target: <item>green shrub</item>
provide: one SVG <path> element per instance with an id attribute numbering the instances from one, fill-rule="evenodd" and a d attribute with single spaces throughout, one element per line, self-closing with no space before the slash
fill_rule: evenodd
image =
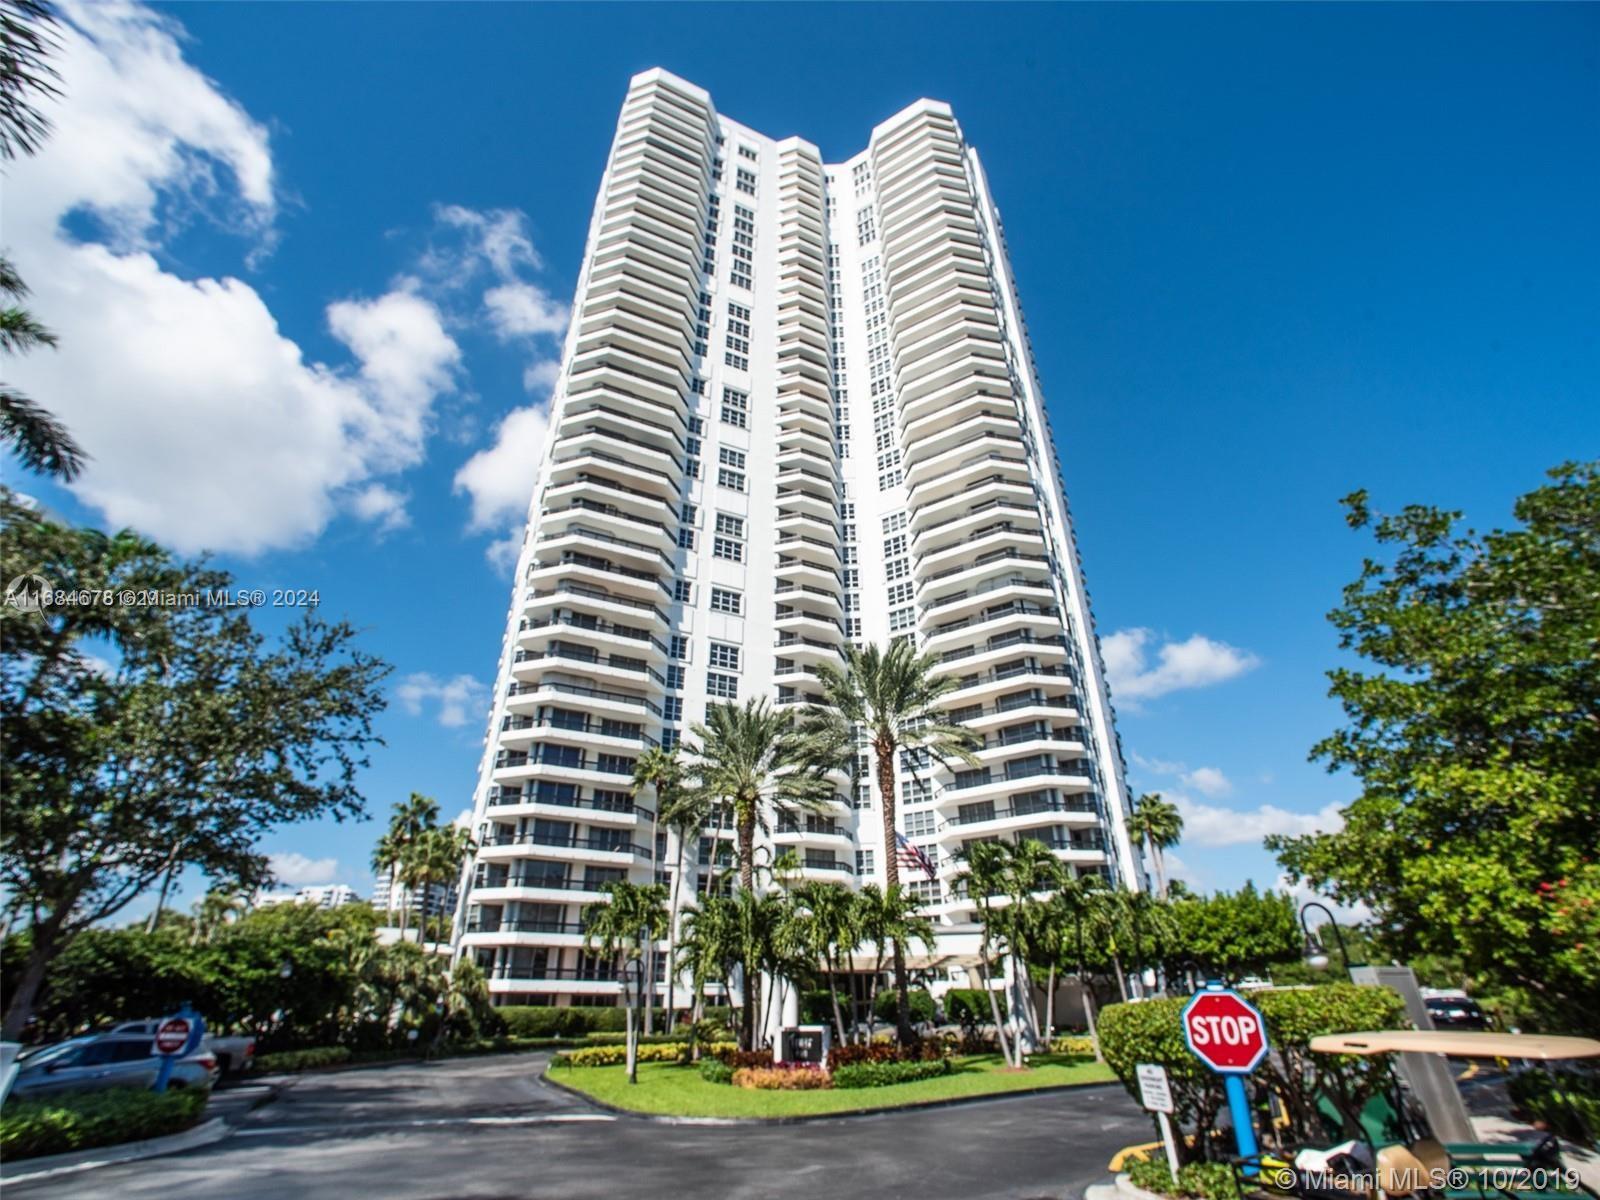
<path id="1" fill-rule="evenodd" d="M 801 1023 L 821 1025 L 833 1025 L 834 1011 L 829 991 L 821 989 L 802 992 L 800 1000 Z M 844 993 L 835 991 L 832 995 L 837 998 L 840 1013 L 844 1015 L 848 1026 L 851 1007 L 849 999 Z"/>
<path id="2" fill-rule="evenodd" d="M 947 1057 L 928 1061 L 867 1062 L 839 1067 L 833 1074 L 834 1086 L 840 1089 L 871 1088 L 924 1080 L 950 1074 L 953 1070 L 953 1063 Z"/>
<path id="3" fill-rule="evenodd" d="M 260 1055 L 254 1059 L 254 1070 L 263 1073 L 289 1073 L 350 1062 L 353 1053 L 347 1046 L 325 1046 Z"/>
<path id="4" fill-rule="evenodd" d="M 925 988 L 909 989 L 908 998 L 910 1010 L 910 1019 L 913 1024 L 930 1023 L 935 1019 L 936 1007 L 932 996 Z M 898 1006 L 898 996 L 892 988 L 884 988 L 878 995 L 874 1003 L 874 1013 L 880 1020 L 892 1023 L 897 1022 Z"/>
<path id="5" fill-rule="evenodd" d="M 711 1053 L 735 1069 L 759 1067 L 769 1067 L 773 1065 L 773 1055 L 770 1049 L 750 1051 L 740 1050 L 735 1044 L 719 1043 L 711 1048 Z"/>
<path id="6" fill-rule="evenodd" d="M 1223 1163 L 1192 1163 L 1181 1166 L 1175 1185 L 1164 1156 L 1128 1162 L 1126 1170 L 1131 1183 L 1136 1187 L 1180 1200 L 1240 1200 L 1237 1184 L 1231 1167 Z"/>
<path id="7" fill-rule="evenodd" d="M 560 1061 L 569 1067 L 592 1067 L 618 1065 L 626 1062 L 626 1045 L 600 1045 L 575 1049 L 562 1055 Z M 637 1062 L 683 1062 L 687 1057 L 687 1045 L 679 1043 L 640 1045 L 637 1049 Z"/>
<path id="8" fill-rule="evenodd" d="M 495 1010 L 505 1024 L 506 1032 L 512 1036 L 576 1038 L 599 1032 L 621 1032 L 625 1030 L 626 1009 L 619 1007 L 504 1006 Z"/>
<path id="9" fill-rule="evenodd" d="M 765 1090 L 824 1090 L 832 1087 L 833 1083 L 828 1073 L 819 1067 L 747 1067 L 733 1071 L 732 1082 L 735 1087 Z"/>
<path id="10" fill-rule="evenodd" d="M 969 1028 L 993 1023 L 993 1016 L 987 992 L 981 989 L 961 988 L 951 988 L 944 994 L 943 1001 L 947 1020 Z M 1006 998 L 1002 995 L 997 995 L 1002 1021 L 1006 1014 Z"/>
<path id="11" fill-rule="evenodd" d="M 713 1057 L 707 1057 L 700 1061 L 698 1067 L 701 1077 L 708 1082 L 720 1084 L 731 1084 L 734 1076 L 734 1068 L 720 1059 Z"/>
<path id="12" fill-rule="evenodd" d="M 194 1125 L 205 1110 L 207 1091 L 186 1089 L 157 1094 L 145 1090 L 120 1089 L 64 1095 L 46 1100 L 12 1100 L 0 1114 L 0 1158 L 10 1160 L 61 1153 L 169 1135 Z"/>
<path id="13" fill-rule="evenodd" d="M 1538 1069 L 1521 1072 L 1508 1080 L 1508 1092 L 1515 1107 L 1530 1119 L 1542 1121 L 1551 1132 L 1576 1143 L 1591 1143 L 1600 1138 L 1600 1073 L 1587 1070 L 1566 1068 L 1553 1070 Z"/>

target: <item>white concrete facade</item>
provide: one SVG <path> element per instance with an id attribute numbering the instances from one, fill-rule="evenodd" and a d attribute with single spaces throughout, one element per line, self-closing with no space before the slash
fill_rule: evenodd
<path id="1" fill-rule="evenodd" d="M 475 804 L 479 849 L 457 914 L 460 950 L 481 962 L 501 1003 L 616 1003 L 618 983 L 581 952 L 580 913 L 609 878 L 671 877 L 679 851 L 629 796 L 633 760 L 649 746 L 680 739 L 719 698 L 797 705 L 820 694 L 814 664 L 839 661 L 841 647 L 912 635 L 959 681 L 948 708 L 985 740 L 980 769 L 952 774 L 930 763 L 901 766 L 899 828 L 937 864 L 937 880 L 901 872 L 941 922 L 941 956 L 970 956 L 975 905 L 951 889 L 963 843 L 992 835 L 1041 837 L 1073 868 L 1139 888 L 1143 869 L 1125 831 L 1129 798 L 1067 501 L 995 210 L 980 165 L 946 105 L 922 100 L 874 129 L 866 149 L 843 164 L 823 164 L 816 147 L 796 138 L 775 140 L 719 115 L 703 90 L 658 69 L 632 80 L 594 212 L 550 422 L 513 591 Z M 775 826 L 768 853 L 795 850 L 802 877 L 850 883 L 883 878 L 880 801 L 866 771 L 853 788 L 845 775 L 829 815 Z M 687 848 L 683 894 L 690 902 L 710 837 Z"/>

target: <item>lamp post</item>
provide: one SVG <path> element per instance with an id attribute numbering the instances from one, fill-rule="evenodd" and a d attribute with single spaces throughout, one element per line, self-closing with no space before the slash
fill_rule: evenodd
<path id="1" fill-rule="evenodd" d="M 1310 931 L 1308 913 L 1313 909 L 1321 911 L 1328 919 L 1324 928 L 1331 927 L 1342 958 L 1347 976 L 1353 965 L 1343 936 L 1335 916 L 1327 906 L 1315 901 L 1309 901 L 1300 906 L 1299 917 L 1306 944 L 1305 962 L 1314 970 L 1326 970 L 1330 964 L 1330 960 L 1320 940 Z"/>

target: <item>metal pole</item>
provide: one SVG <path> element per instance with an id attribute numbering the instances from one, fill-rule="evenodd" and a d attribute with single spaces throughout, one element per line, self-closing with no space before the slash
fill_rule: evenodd
<path id="1" fill-rule="evenodd" d="M 1316 901 L 1308 901 L 1302 905 L 1299 914 L 1302 930 L 1309 944 L 1313 938 L 1308 921 L 1308 912 L 1312 909 L 1320 910 L 1328 919 L 1328 924 L 1323 928 L 1331 927 L 1343 961 L 1347 976 L 1352 966 L 1361 964 L 1352 963 L 1342 932 L 1335 916 L 1328 907 Z"/>

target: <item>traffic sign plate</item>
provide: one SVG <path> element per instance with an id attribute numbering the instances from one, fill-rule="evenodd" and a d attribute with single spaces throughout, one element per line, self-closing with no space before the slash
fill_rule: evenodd
<path id="1" fill-rule="evenodd" d="M 180 1053 L 188 1043 L 192 1029 L 191 1023 L 187 1018 L 175 1016 L 165 1020 L 158 1026 L 154 1040 L 154 1053 L 166 1055 L 175 1055 Z"/>
<path id="2" fill-rule="evenodd" d="M 1167 1072 L 1164 1066 L 1157 1064 L 1137 1064 L 1136 1073 L 1140 1089 L 1142 1106 L 1148 1111 L 1166 1113 L 1174 1113 L 1174 1106 Z"/>
<path id="3" fill-rule="evenodd" d="M 1186 1041 L 1192 1052 L 1214 1071 L 1225 1074 L 1247 1074 L 1255 1068 L 1268 1051 L 1265 1023 L 1259 1011 L 1237 994 L 1227 989 L 1204 990 L 1193 997 L 1183 1011 L 1182 1022 Z"/>

